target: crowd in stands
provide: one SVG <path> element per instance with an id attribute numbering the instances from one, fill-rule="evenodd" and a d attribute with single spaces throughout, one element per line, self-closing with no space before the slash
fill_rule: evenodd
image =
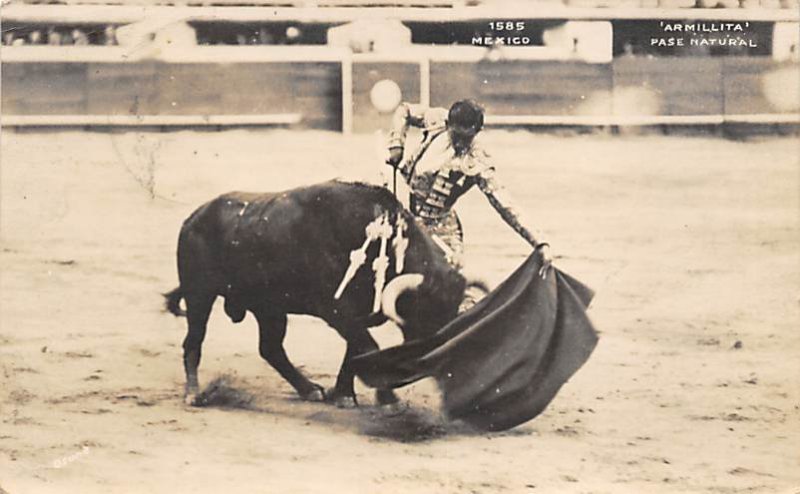
<path id="1" fill-rule="evenodd" d="M 305 26 L 301 28 L 293 25 L 287 27 L 263 26 L 238 28 L 213 26 L 209 28 L 197 30 L 197 44 L 204 45 L 280 45 L 303 44 L 325 44 L 325 29 L 321 29 L 317 26 Z M 119 44 L 116 33 L 117 25 L 95 27 L 55 26 L 20 26 L 10 27 L 4 26 L 1 41 L 3 46 L 44 45 L 74 45 L 115 46 Z"/>
<path id="2" fill-rule="evenodd" d="M 4 26 L 2 37 L 2 44 L 6 46 L 39 45 L 101 45 L 110 46 L 117 45 L 116 30 L 118 26 L 112 25 L 92 27 L 71 27 L 57 26 L 35 27 L 28 26 L 22 27 L 13 27 Z"/>
<path id="3" fill-rule="evenodd" d="M 194 28 L 197 35 L 197 44 L 203 45 L 326 45 L 326 34 L 331 23 L 306 23 L 301 25 L 296 23 L 240 24 L 195 23 Z"/>

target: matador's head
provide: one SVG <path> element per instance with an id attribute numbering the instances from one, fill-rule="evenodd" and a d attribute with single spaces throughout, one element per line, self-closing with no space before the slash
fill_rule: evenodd
<path id="1" fill-rule="evenodd" d="M 462 154 L 468 150 L 475 136 L 479 133 L 483 126 L 484 120 L 484 110 L 475 101 L 467 99 L 455 102 L 449 109 L 447 126 L 451 141 L 457 154 Z"/>

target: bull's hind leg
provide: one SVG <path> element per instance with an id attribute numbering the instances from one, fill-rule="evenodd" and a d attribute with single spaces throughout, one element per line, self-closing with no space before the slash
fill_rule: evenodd
<path id="1" fill-rule="evenodd" d="M 198 376 L 198 367 L 200 362 L 202 345 L 206 333 L 207 323 L 216 295 L 200 294 L 186 294 L 185 299 L 187 309 L 188 331 L 183 343 L 184 355 L 184 366 L 186 375 L 185 400 L 186 404 L 193 405 L 199 391 Z"/>
<path id="2" fill-rule="evenodd" d="M 308 379 L 298 371 L 288 358 L 283 347 L 287 324 L 287 314 L 272 314 L 266 309 L 262 308 L 253 311 L 259 325 L 259 353 L 283 378 L 293 386 L 302 399 L 310 401 L 324 401 L 325 397 L 323 388 Z"/>

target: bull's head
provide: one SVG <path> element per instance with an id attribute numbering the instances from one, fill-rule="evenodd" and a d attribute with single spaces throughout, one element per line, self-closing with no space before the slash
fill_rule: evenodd
<path id="1" fill-rule="evenodd" d="M 457 316 L 459 305 L 463 299 L 465 284 L 464 278 L 456 271 L 450 271 L 436 276 L 425 276 L 421 274 L 404 274 L 396 277 L 386 285 L 382 295 L 381 305 L 383 313 L 401 327 L 407 340 L 411 340 L 431 335 Z"/>

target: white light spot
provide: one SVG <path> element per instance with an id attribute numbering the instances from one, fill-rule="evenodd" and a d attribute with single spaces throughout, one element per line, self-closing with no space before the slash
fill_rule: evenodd
<path id="1" fill-rule="evenodd" d="M 301 33 L 299 29 L 295 26 L 291 26 L 286 29 L 286 37 L 290 40 L 294 40 L 300 37 Z"/>
<path id="2" fill-rule="evenodd" d="M 395 110 L 402 100 L 402 92 L 397 83 L 389 79 L 384 79 L 377 82 L 372 88 L 370 92 L 370 100 L 374 107 L 381 113 L 388 113 Z"/>

